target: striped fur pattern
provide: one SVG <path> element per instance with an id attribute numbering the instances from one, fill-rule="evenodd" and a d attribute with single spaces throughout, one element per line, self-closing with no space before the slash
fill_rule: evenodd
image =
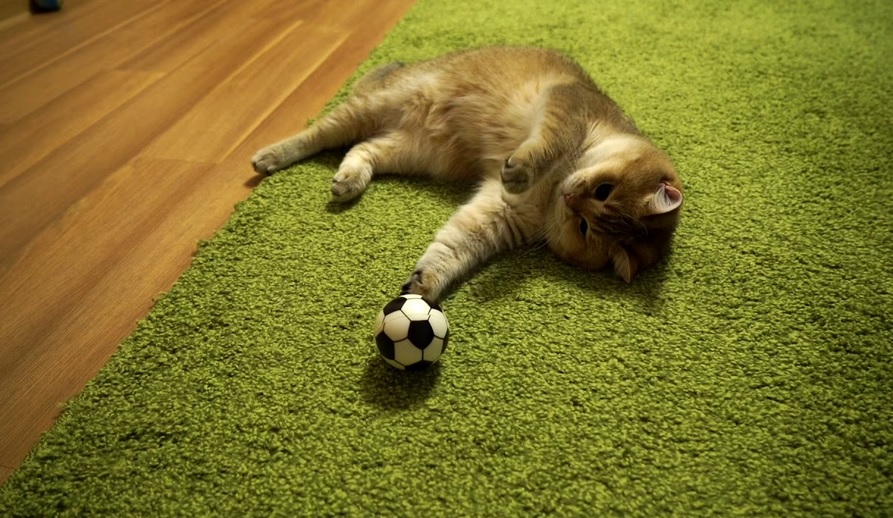
<path id="1" fill-rule="evenodd" d="M 544 241 L 561 259 L 580 267 L 598 269 L 610 266 L 629 283 L 639 270 L 656 262 L 667 251 L 682 203 L 682 184 L 671 162 L 596 85 L 580 66 L 561 53 L 537 48 L 493 47 L 455 53 L 412 65 L 394 63 L 372 71 L 358 81 L 349 97 L 314 125 L 296 135 L 258 151 L 252 159 L 255 170 L 267 175 L 326 149 L 351 145 L 331 183 L 332 199 L 345 202 L 361 195 L 376 174 L 421 175 L 476 185 L 473 197 L 447 221 L 420 259 L 402 290 L 437 300 L 454 284 L 497 253 Z"/>

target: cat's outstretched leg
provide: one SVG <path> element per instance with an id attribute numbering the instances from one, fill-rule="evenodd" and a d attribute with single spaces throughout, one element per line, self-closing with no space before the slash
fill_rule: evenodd
<path id="1" fill-rule="evenodd" d="M 252 158 L 252 166 L 258 173 L 269 174 L 316 154 L 325 149 L 336 148 L 359 140 L 370 131 L 370 118 L 363 116 L 362 108 L 349 100 L 343 104 L 335 108 L 331 113 L 300 133 L 257 151 Z"/>
<path id="2" fill-rule="evenodd" d="M 396 141 L 392 136 L 382 136 L 361 142 L 350 149 L 341 163 L 338 171 L 333 178 L 331 190 L 333 200 L 343 202 L 354 199 L 364 192 L 368 186 L 376 170 L 387 169 L 395 161 Z"/>
<path id="3" fill-rule="evenodd" d="M 537 102 L 536 112 L 537 116 L 532 126 L 530 135 L 504 163 L 501 173 L 501 180 L 506 191 L 513 194 L 523 193 L 557 166 L 573 163 L 579 153 L 587 128 L 582 117 L 574 112 L 584 105 L 581 96 L 589 94 L 578 85 L 554 85 L 543 92 Z"/>
<path id="4" fill-rule="evenodd" d="M 534 225 L 505 203 L 502 194 L 502 187 L 496 182 L 483 184 L 481 189 L 466 205 L 462 206 L 438 232 L 434 240 L 417 263 L 413 272 L 401 292 L 418 294 L 436 302 L 441 298 L 445 290 L 499 252 L 517 247 L 532 241 Z"/>

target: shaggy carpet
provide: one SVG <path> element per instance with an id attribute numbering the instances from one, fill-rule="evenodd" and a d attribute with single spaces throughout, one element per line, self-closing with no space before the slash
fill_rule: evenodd
<path id="1" fill-rule="evenodd" d="M 323 515 L 478 516 L 560 515 L 879 516 L 893 514 L 893 321 L 893 102 L 893 6 L 890 2 L 607 0 L 596 2 L 421 0 L 357 73 L 393 60 L 414 61 L 464 47 L 509 43 L 556 47 L 574 56 L 675 160 L 686 187 L 686 204 L 672 256 L 628 286 L 608 272 L 591 274 L 564 265 L 540 247 L 501 256 L 457 289 L 443 304 L 453 326 L 450 347 L 435 368 L 419 373 L 398 372 L 379 359 L 370 334 L 375 314 L 398 290 L 434 233 L 467 194 L 457 187 L 394 179 L 377 181 L 359 202 L 343 209 L 328 204 L 329 182 L 341 156 L 329 153 L 263 181 L 215 238 L 201 245 L 194 263 L 60 419 L 0 491 L 0 515 Z"/>

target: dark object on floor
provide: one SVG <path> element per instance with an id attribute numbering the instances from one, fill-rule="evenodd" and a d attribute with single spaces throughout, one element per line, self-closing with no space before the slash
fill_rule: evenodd
<path id="1" fill-rule="evenodd" d="M 30 0 L 29 4 L 31 13 L 43 13 L 52 12 L 60 10 L 65 0 Z"/>

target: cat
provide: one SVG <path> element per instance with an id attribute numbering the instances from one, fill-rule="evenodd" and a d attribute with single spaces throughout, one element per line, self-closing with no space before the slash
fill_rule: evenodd
<path id="1" fill-rule="evenodd" d="M 256 172 L 267 175 L 326 149 L 351 145 L 332 181 L 331 194 L 334 201 L 345 202 L 361 196 L 375 174 L 420 175 L 478 185 L 474 195 L 443 226 L 417 263 L 402 290 L 438 302 L 449 288 L 498 253 L 542 241 L 563 260 L 573 265 L 596 270 L 612 265 L 615 272 L 629 284 L 640 270 L 658 261 L 668 250 L 683 201 L 682 184 L 669 157 L 640 132 L 629 117 L 596 84 L 578 63 L 558 51 L 528 47 L 489 47 L 458 52 L 415 64 L 393 63 L 377 68 L 358 80 L 346 100 L 313 125 L 294 136 L 258 151 L 251 160 Z"/>

